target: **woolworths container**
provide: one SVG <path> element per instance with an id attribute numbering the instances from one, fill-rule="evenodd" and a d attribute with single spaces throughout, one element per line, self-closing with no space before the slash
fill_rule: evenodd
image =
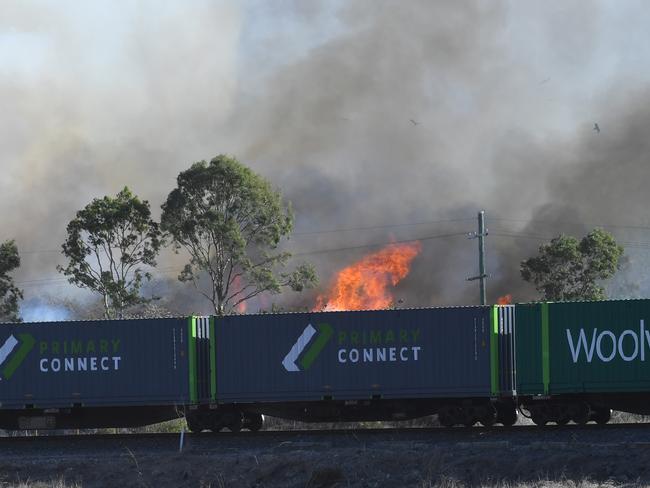
<path id="1" fill-rule="evenodd" d="M 188 403 L 189 392 L 188 343 L 190 339 L 187 319 L 153 319 L 149 320 L 129 320 L 8 324 L 0 324 L 0 409 L 87 407 L 154 405 L 171 405 Z"/>
<path id="2" fill-rule="evenodd" d="M 493 327 L 494 307 L 476 307 L 304 313 L 232 316 L 215 319 L 216 335 L 216 397 L 221 402 L 304 401 L 385 398 L 485 397 L 499 394 L 499 338 L 503 338 L 504 358 L 512 358 L 511 328 Z"/>
<path id="3" fill-rule="evenodd" d="M 616 301 L 547 303 L 516 305 L 517 338 L 516 342 L 517 378 L 518 395 L 538 395 L 591 392 L 596 393 L 650 391 L 650 300 L 621 300 Z"/>

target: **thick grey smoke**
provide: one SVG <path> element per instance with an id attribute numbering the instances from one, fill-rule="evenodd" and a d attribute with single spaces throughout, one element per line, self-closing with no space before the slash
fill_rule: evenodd
<path id="1" fill-rule="evenodd" d="M 0 200 L 2 204 L 2 239 L 15 238 L 22 253 L 23 265 L 16 279 L 24 284 L 27 297 L 48 294 L 55 296 L 77 294 L 55 271 L 68 220 L 93 198 L 116 193 L 127 184 L 137 195 L 149 200 L 156 215 L 163 198 L 173 185 L 177 174 L 192 162 L 223 150 L 220 135 L 232 109 L 237 74 L 236 59 L 242 12 L 225 2 L 195 1 L 175 5 L 149 1 L 116 8 L 113 2 L 94 2 L 82 5 L 76 2 L 33 2 L 3 4 L 0 26 L 0 99 L 3 116 L 0 120 Z"/>
<path id="2" fill-rule="evenodd" d="M 612 33 L 620 19 L 603 5 L 591 2 L 564 2 L 531 8 L 508 2 L 398 2 L 388 1 L 357 2 L 339 14 L 346 27 L 344 33 L 273 76 L 251 119 L 245 109 L 238 134 L 254 142 L 241 153 L 286 189 L 298 208 L 300 229 L 344 228 L 364 225 L 475 217 L 477 209 L 486 208 L 491 236 L 488 240 L 490 299 L 511 292 L 519 301 L 534 298 L 534 291 L 519 279 L 519 262 L 533 253 L 542 241 L 535 236 L 552 237 L 563 231 L 581 236 L 596 224 L 647 224 L 645 191 L 650 173 L 646 144 L 649 127 L 648 93 L 641 88 L 648 81 L 638 64 L 622 63 L 641 26 L 622 36 Z M 478 291 L 464 279 L 476 273 L 476 242 L 457 237 L 424 240 L 423 253 L 397 295 L 412 305 L 476 303 Z M 295 237 L 296 249 L 330 248 L 475 230 L 474 221 L 436 225 Z M 312 256 L 325 270 L 344 265 L 364 250 Z M 621 229 L 609 228 L 625 241 L 630 236 Z M 602 128 L 601 134 L 591 129 L 596 121 Z M 648 52 L 637 52 L 639 58 L 648 59 Z M 647 231 L 635 240 L 647 240 Z"/>
<path id="3" fill-rule="evenodd" d="M 282 2 L 273 10 L 261 8 L 264 2 L 244 2 L 240 8 L 198 1 L 176 8 L 146 2 L 125 12 L 112 12 L 111 6 L 62 8 L 20 3 L 4 12 L 0 22 L 0 59 L 10 59 L 0 67 L 0 99 L 6 116 L 0 119 L 1 197 L 3 212 L 2 238 L 16 238 L 23 250 L 58 250 L 68 220 L 93 197 L 116 192 L 126 184 L 157 208 L 174 183 L 175 175 L 194 161 L 224 152 L 234 154 L 270 179 L 292 200 L 297 214 L 296 231 L 287 248 L 316 263 L 325 286 L 334 271 L 369 251 L 364 249 L 311 254 L 316 251 L 474 231 L 476 211 L 485 208 L 488 221 L 489 299 L 511 292 L 520 301 L 535 295 L 518 277 L 518 267 L 543 241 L 536 238 L 567 232 L 581 235 L 595 224 L 647 225 L 645 189 L 650 177 L 647 146 L 650 116 L 647 87 L 650 54 L 643 42 L 648 13 L 633 2 L 548 2 L 534 6 L 523 2 L 358 0 L 354 2 Z M 477 303 L 476 285 L 464 279 L 476 273 L 476 243 L 460 235 L 424 239 L 422 254 L 395 294 L 409 306 Z M 149 291 L 174 297 L 170 302 L 182 312 L 210 310 L 190 289 L 179 290 L 172 280 L 182 258 L 161 257 L 161 279 Z M 53 277 L 57 253 L 25 254 L 19 281 Z M 635 272 L 649 251 L 631 248 L 631 262 L 615 288 L 620 294 L 636 283 L 635 293 L 648 295 L 650 284 Z M 611 227 L 625 242 L 649 242 L 648 231 Z M 55 282 L 56 287 L 25 287 L 28 293 L 72 294 L 71 288 Z M 313 296 L 297 298 L 286 295 L 284 303 L 312 303 Z M 449 222 L 386 228 L 388 224 L 441 221 Z M 328 229 L 358 229 L 323 233 Z M 598 121 L 601 133 L 591 130 Z"/>

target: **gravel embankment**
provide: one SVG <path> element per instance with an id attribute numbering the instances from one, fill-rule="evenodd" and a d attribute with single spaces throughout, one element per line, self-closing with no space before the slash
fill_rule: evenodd
<path id="1" fill-rule="evenodd" d="M 178 435 L 78 437 L 60 438 L 0 439 L 0 486 L 12 486 L 29 480 L 29 487 L 45 485 L 96 487 L 105 486 L 145 486 L 158 487 L 195 486 L 361 487 L 386 486 L 535 486 L 638 486 L 650 484 L 650 425 L 611 425 L 601 429 L 597 426 L 536 429 L 525 427 L 506 429 L 424 429 L 317 433 L 311 432 L 263 432 L 259 434 L 187 436 L 184 451 L 178 453 Z"/>

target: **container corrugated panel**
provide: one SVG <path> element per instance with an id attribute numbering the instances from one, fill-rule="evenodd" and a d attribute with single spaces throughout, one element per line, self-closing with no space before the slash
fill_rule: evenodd
<path id="1" fill-rule="evenodd" d="M 187 319 L 154 319 L 150 320 L 129 320 L 8 324 L 0 324 L 0 408 L 23 408 L 27 405 L 46 408 L 67 407 L 77 404 L 88 406 L 113 406 L 182 404 L 188 402 L 189 382 L 187 347 L 189 341 Z"/>
<path id="2" fill-rule="evenodd" d="M 515 341 L 517 391 L 518 395 L 539 394 L 544 394 L 544 387 L 542 371 L 542 353 L 541 304 L 519 304 L 515 306 L 516 325 L 516 343 Z"/>
<path id="3" fill-rule="evenodd" d="M 552 394 L 590 392 L 619 392 L 650 391 L 650 300 L 621 300 L 617 301 L 553 303 L 529 306 L 537 311 L 529 316 L 530 322 L 526 328 L 531 332 L 525 347 L 532 352 L 529 371 L 523 371 L 521 361 L 518 366 L 519 381 L 531 379 L 530 384 L 539 387 L 538 392 Z M 518 347 L 521 347 L 522 327 L 518 320 Z"/>
<path id="4" fill-rule="evenodd" d="M 449 397 L 489 396 L 491 391 L 490 348 L 490 307 L 452 308 L 230 316 L 216 319 L 217 376 L 216 387 L 218 400 L 222 402 L 318 400 L 328 397 L 338 399 Z"/>

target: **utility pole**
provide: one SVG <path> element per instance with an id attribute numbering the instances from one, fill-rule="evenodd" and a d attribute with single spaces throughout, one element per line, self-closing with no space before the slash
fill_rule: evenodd
<path id="1" fill-rule="evenodd" d="M 468 278 L 469 281 L 479 280 L 480 300 L 480 305 L 486 305 L 486 280 L 488 276 L 485 272 L 485 249 L 484 238 L 489 234 L 485 226 L 485 213 L 482 209 L 478 214 L 478 232 L 474 233 L 469 233 L 468 238 L 473 239 L 478 238 L 479 262 L 479 272 L 478 276 Z"/>

